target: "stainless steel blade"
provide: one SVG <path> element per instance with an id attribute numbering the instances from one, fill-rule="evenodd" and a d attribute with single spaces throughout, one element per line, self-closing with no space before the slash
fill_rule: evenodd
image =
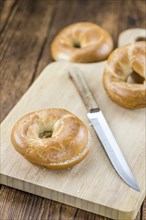
<path id="1" fill-rule="evenodd" d="M 96 101 L 93 96 L 83 75 L 79 68 L 75 67 L 71 69 L 69 73 L 70 77 L 73 81 L 86 107 L 86 108 L 91 112 L 87 114 L 89 119 L 91 122 L 103 146 L 113 166 L 117 172 L 126 183 L 133 188 L 138 191 L 140 191 L 140 189 L 122 153 L 121 152 L 119 147 L 114 137 L 113 136 L 111 131 Z"/>
<path id="2" fill-rule="evenodd" d="M 130 186 L 135 189 L 135 190 L 140 191 L 140 189 L 124 157 L 108 125 L 101 111 L 100 110 L 95 112 L 89 113 L 87 115 L 95 130 L 111 162 L 113 166 L 122 179 Z"/>

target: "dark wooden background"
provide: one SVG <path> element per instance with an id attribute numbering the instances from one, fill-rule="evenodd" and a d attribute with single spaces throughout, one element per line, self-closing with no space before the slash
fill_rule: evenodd
<path id="1" fill-rule="evenodd" d="M 116 48 L 118 35 L 128 28 L 134 28 L 136 27 L 145 28 L 146 16 L 145 18 L 146 8 L 146 0 L 0 0 L 1 29 L 0 48 L 0 73 L 1 103 L 1 111 L 0 120 L 2 121 L 34 81 L 41 71 L 47 64 L 52 62 L 50 51 L 50 45 L 53 38 L 59 30 L 73 22 L 86 21 L 93 22 L 105 28 L 113 37 L 115 46 Z M 87 220 L 107 220 L 107 218 L 102 217 L 71 207 L 59 203 L 3 186 L 0 186 L 0 220 L 6 220 L 21 219 L 26 220 L 30 219 L 35 220 L 35 219 L 70 220 L 76 219 Z M 137 217 L 137 220 L 146 220 L 146 199 Z"/>

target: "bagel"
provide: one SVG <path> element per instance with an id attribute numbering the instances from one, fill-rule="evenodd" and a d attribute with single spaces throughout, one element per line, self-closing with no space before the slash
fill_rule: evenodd
<path id="1" fill-rule="evenodd" d="M 105 89 L 107 93 L 114 102 L 123 107 L 133 109 L 146 107 L 146 41 L 142 41 L 134 43 L 118 48 L 112 52 L 107 61 L 107 64 L 104 71 L 103 78 L 103 84 Z M 131 83 L 127 82 L 129 76 L 134 73 L 138 75 L 137 79 L 140 78 L 139 82 Z"/>
<path id="2" fill-rule="evenodd" d="M 66 27 L 56 36 L 51 45 L 51 54 L 53 59 L 56 60 L 62 60 L 81 63 L 87 63 L 101 61 L 107 58 L 108 54 L 109 55 L 113 48 L 113 41 L 111 37 L 104 29 L 100 27 L 95 24 L 87 22 L 82 22 L 78 23 L 72 24 Z"/>
<path id="3" fill-rule="evenodd" d="M 67 168 L 76 164 L 83 160 L 89 151 L 90 147 L 89 142 L 89 136 L 87 128 L 83 122 L 77 117 L 68 111 L 64 109 L 59 109 L 56 108 L 52 109 L 41 110 L 36 112 L 32 112 L 24 116 L 17 121 L 12 130 L 11 136 L 11 140 L 14 147 L 17 151 L 21 154 L 29 161 L 34 164 L 50 169 L 62 169 Z"/>

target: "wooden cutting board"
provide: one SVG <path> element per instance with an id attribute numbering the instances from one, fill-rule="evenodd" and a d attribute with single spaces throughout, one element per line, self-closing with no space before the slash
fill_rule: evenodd
<path id="1" fill-rule="evenodd" d="M 0 180 L 2 184 L 54 200 L 114 219 L 131 219 L 135 217 L 145 197 L 145 160 L 146 156 L 145 149 L 145 109 L 129 110 L 120 107 L 112 102 L 105 92 L 102 85 L 102 74 L 106 61 L 98 63 L 90 64 L 76 64 L 65 62 L 55 62 L 47 66 L 43 71 L 38 78 L 1 124 L 1 169 Z M 29 112 L 46 108 L 51 108 L 54 107 L 65 108 L 72 112 L 82 119 L 88 127 L 91 133 L 92 141 L 91 151 L 84 161 L 77 165 L 67 170 L 53 171 L 41 168 L 30 163 L 21 156 L 12 146 L 10 139 L 11 130 L 13 125 L 20 117 Z M 141 192 L 137 192 L 124 183 L 114 170 L 105 152 L 88 120 L 86 115 L 87 111 L 74 85 L 68 76 L 68 70 L 73 66 L 78 66 L 83 70 L 90 88 L 99 104 L 116 139 L 131 168 L 140 187 Z M 121 41 L 130 32 L 126 32 L 122 34 L 119 40 L 120 45 L 125 44 L 127 40 Z M 138 35 L 142 36 L 146 33 L 141 29 L 136 31 Z M 135 33 L 133 29 L 130 33 Z M 130 40 L 133 41 L 133 36 Z"/>

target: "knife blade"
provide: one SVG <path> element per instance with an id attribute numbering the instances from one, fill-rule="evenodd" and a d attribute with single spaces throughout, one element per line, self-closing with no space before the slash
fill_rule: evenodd
<path id="1" fill-rule="evenodd" d="M 75 67 L 74 67 L 70 69 L 69 74 L 70 77 L 74 83 L 86 107 L 88 111 L 87 116 L 93 127 L 109 158 L 114 168 L 121 178 L 131 187 L 137 191 L 141 191 L 132 172 L 121 151 L 119 146 L 116 141 L 112 133 L 110 128 L 107 123 L 103 114 L 97 104 L 91 92 L 83 75 L 79 68 Z"/>

